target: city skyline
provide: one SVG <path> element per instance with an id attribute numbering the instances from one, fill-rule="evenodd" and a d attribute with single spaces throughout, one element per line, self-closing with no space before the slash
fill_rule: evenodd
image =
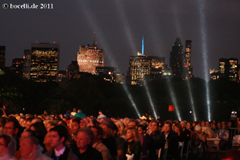
<path id="1" fill-rule="evenodd" d="M 37 41 L 51 43 L 55 42 L 61 46 L 60 61 L 60 69 L 65 70 L 72 60 L 77 58 L 77 54 L 79 45 L 83 45 L 92 44 L 93 38 L 93 32 L 96 31 L 96 39 L 98 47 L 105 51 L 105 66 L 117 67 L 118 70 L 126 75 L 128 69 L 129 57 L 137 55 L 137 51 L 141 52 L 142 38 L 144 34 L 145 42 L 145 55 L 154 56 L 165 57 L 165 62 L 169 65 L 169 58 L 172 45 L 177 37 L 181 37 L 182 41 L 188 40 L 192 40 L 191 66 L 193 64 L 193 76 L 204 78 L 203 63 L 204 59 L 202 54 L 203 50 L 200 30 L 202 26 L 199 3 L 204 3 L 205 8 L 204 12 L 206 19 L 206 32 L 208 64 L 207 70 L 218 67 L 218 58 L 240 58 L 238 52 L 240 49 L 239 41 L 240 13 L 239 9 L 240 3 L 236 1 L 227 2 L 225 1 L 218 2 L 196 1 L 192 2 L 187 0 L 179 2 L 174 0 L 166 1 L 140 1 L 136 2 L 132 1 L 117 1 L 111 2 L 102 0 L 98 1 L 92 1 L 71 1 L 67 4 L 62 2 L 44 1 L 43 2 L 54 4 L 54 9 L 48 10 L 28 10 L 0 9 L 0 17 L 6 23 L 0 27 L 3 38 L 0 39 L 0 45 L 6 45 L 6 66 L 10 66 L 13 58 L 21 58 L 23 54 L 24 49 L 30 49 L 30 44 Z M 26 2 L 14 0 L 11 3 L 21 4 Z"/>

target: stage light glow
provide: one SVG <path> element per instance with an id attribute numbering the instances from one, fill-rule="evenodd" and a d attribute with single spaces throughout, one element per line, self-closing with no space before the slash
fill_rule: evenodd
<path id="1" fill-rule="evenodd" d="M 205 84 L 206 90 L 206 94 L 207 108 L 208 114 L 207 112 L 208 117 L 208 121 L 211 121 L 210 106 L 210 97 L 208 81 L 209 79 L 208 66 L 208 62 L 207 49 L 208 51 L 207 45 L 207 41 L 206 24 L 206 17 L 205 10 L 206 6 L 205 4 L 205 0 L 198 0 L 199 11 L 200 17 L 201 37 L 202 45 L 203 61 L 204 59 L 203 65 L 204 63 L 204 78 L 206 82 Z"/>
<path id="2" fill-rule="evenodd" d="M 155 119 L 157 119 L 157 115 L 156 112 L 152 99 L 149 91 L 148 86 L 145 79 L 143 79 L 144 83 L 145 91 L 146 89 L 147 94 L 151 107 L 154 114 Z"/>
<path id="3" fill-rule="evenodd" d="M 84 1 L 81 1 L 79 5 L 81 9 L 82 12 L 83 10 L 84 16 L 85 14 L 92 30 L 96 30 L 93 32 L 95 32 L 99 35 L 98 38 L 103 46 L 104 46 L 105 53 L 109 53 L 108 54 L 106 57 L 110 60 L 112 66 L 116 68 L 116 71 L 117 73 L 119 68 L 115 60 L 110 53 L 114 53 L 108 48 L 110 47 L 106 44 L 108 44 L 105 40 L 104 35 L 100 27 L 94 28 L 97 26 L 101 26 L 97 24 L 97 19 L 92 18 L 94 17 L 92 13 L 89 9 L 89 8 L 85 3 Z M 140 118 L 141 116 L 133 99 L 131 94 L 128 89 L 126 84 L 124 83 L 123 82 L 123 87 L 132 105 L 135 110 L 138 117 Z"/>
<path id="4" fill-rule="evenodd" d="M 132 33 L 129 26 L 126 15 L 125 16 L 124 8 L 122 6 L 121 2 L 118 0 L 114 1 L 116 2 L 116 8 L 118 12 L 123 25 L 124 25 L 125 32 L 123 33 L 125 33 L 127 37 L 133 53 L 137 53 L 136 47 L 134 43 L 133 42 L 133 38 Z M 145 90 L 146 90 L 149 101 L 155 117 L 157 120 L 157 115 L 154 107 L 150 93 L 145 79 L 143 79 L 144 83 Z M 142 36 L 142 55 L 144 55 L 144 36 Z"/>
<path id="5" fill-rule="evenodd" d="M 172 6 L 173 6 L 173 10 L 175 23 L 176 24 L 175 28 L 177 33 L 179 37 L 182 37 L 181 33 L 181 29 L 179 20 L 178 15 L 179 15 L 178 12 L 178 8 L 177 3 L 179 2 L 174 2 Z M 189 79 L 186 80 L 187 83 L 189 95 L 190 99 L 191 107 L 193 111 L 193 117 L 195 121 L 197 120 L 196 115 L 194 103 L 193 99 L 192 92 L 190 84 Z"/>
<path id="6" fill-rule="evenodd" d="M 178 107 L 179 108 L 177 103 L 176 96 L 173 90 L 173 88 L 171 84 L 171 82 L 168 76 L 167 79 L 167 85 L 169 89 L 170 94 L 172 99 L 173 104 L 175 107 L 177 116 L 179 121 L 181 121 L 182 120 L 180 115 L 179 111 Z"/>
<path id="7" fill-rule="evenodd" d="M 178 37 L 182 37 L 181 33 L 181 29 L 179 20 L 178 15 L 178 8 L 177 3 L 179 2 L 175 1 L 174 1 L 173 5 L 172 3 L 173 11 L 172 9 L 174 16 L 175 26 L 176 32 L 178 36 Z"/>
<path id="8" fill-rule="evenodd" d="M 154 43 L 151 44 L 154 49 L 156 53 L 163 53 L 162 50 L 163 47 L 161 46 L 163 43 L 163 38 L 160 37 L 163 37 L 158 34 L 160 30 L 159 25 L 155 25 L 159 18 L 155 16 L 157 15 L 152 13 L 156 13 L 152 10 L 151 11 L 152 7 L 151 4 L 147 1 L 139 1 L 140 4 L 141 2 L 141 7 L 144 8 L 145 11 L 143 12 L 142 17 L 144 17 L 144 21 L 143 25 L 147 26 L 144 28 L 148 28 L 147 32 L 151 34 L 147 36 L 150 36 L 152 38 Z M 161 23 L 160 24 L 161 26 Z"/>
<path id="9" fill-rule="evenodd" d="M 131 30 L 129 24 L 127 20 L 127 15 L 126 17 L 125 12 L 121 2 L 119 1 L 121 0 L 114 0 L 115 3 L 116 1 L 116 8 L 118 12 L 118 13 L 123 25 L 125 26 L 123 27 L 128 40 L 129 41 L 132 52 L 132 53 L 136 54 L 137 53 L 137 49 L 135 43 L 132 42 L 134 42 Z"/>
<path id="10" fill-rule="evenodd" d="M 189 78 L 188 80 L 186 80 L 189 92 L 189 94 L 191 105 L 192 110 L 191 113 L 193 112 L 194 121 L 197 121 L 195 109 L 194 103 L 193 99 L 192 92 L 190 84 L 189 80 L 190 82 Z"/>

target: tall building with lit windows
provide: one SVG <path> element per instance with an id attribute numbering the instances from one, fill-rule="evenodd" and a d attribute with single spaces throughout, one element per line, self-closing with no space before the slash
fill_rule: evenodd
<path id="1" fill-rule="evenodd" d="M 226 58 L 220 58 L 219 61 L 219 75 L 220 79 L 228 79 L 230 81 L 238 81 L 238 59 L 236 58 L 224 59 Z"/>
<path id="2" fill-rule="evenodd" d="M 31 46 L 31 66 L 30 79 L 34 80 L 36 82 L 42 82 L 53 81 L 57 81 L 59 68 L 60 47 L 60 45 L 59 44 L 39 43 L 32 43 Z"/>
<path id="3" fill-rule="evenodd" d="M 185 56 L 184 58 L 183 46 L 180 38 L 178 36 L 175 42 L 172 47 L 172 51 L 170 53 L 170 68 L 172 69 L 172 73 L 174 77 L 176 77 L 184 79 L 186 77 L 183 75 L 184 69 L 184 60 Z"/>
<path id="4" fill-rule="evenodd" d="M 6 47 L 4 46 L 0 46 L 0 69 L 4 69 L 5 65 L 5 55 Z"/>
<path id="5" fill-rule="evenodd" d="M 101 77 L 102 78 L 106 81 L 112 82 L 111 83 L 116 81 L 116 68 L 114 67 L 96 67 L 96 75 Z"/>
<path id="6" fill-rule="evenodd" d="M 232 81 L 238 81 L 238 59 L 236 58 L 232 58 L 230 59 L 229 60 L 229 80 Z"/>
<path id="7" fill-rule="evenodd" d="M 96 67 L 104 67 L 104 52 L 103 50 L 98 48 L 97 45 L 93 44 L 95 45 L 85 45 L 87 46 L 81 45 L 79 47 L 79 52 L 77 54 L 77 60 L 79 67 L 79 71 L 81 72 L 85 72 L 93 74 L 96 74 Z"/>
<path id="8" fill-rule="evenodd" d="M 170 53 L 170 68 L 172 71 L 173 76 L 176 77 L 180 78 L 184 80 L 188 79 L 193 77 L 193 67 L 191 64 L 192 43 L 192 41 L 190 40 L 186 40 L 185 47 L 185 52 L 183 52 L 183 45 L 181 40 L 178 36 L 175 42 L 172 47 L 172 51 Z"/>
<path id="9" fill-rule="evenodd" d="M 130 56 L 129 63 L 129 69 L 127 75 L 127 83 L 129 83 L 132 85 L 142 85 L 144 81 L 144 80 L 148 81 L 160 79 L 164 70 L 165 57 L 151 56 L 149 56 L 138 54 L 138 56 Z"/>
<path id="10" fill-rule="evenodd" d="M 23 73 L 24 59 L 22 58 L 14 58 L 12 61 L 12 70 L 17 74 L 21 76 L 23 75 Z"/>
<path id="11" fill-rule="evenodd" d="M 193 68 L 191 64 L 191 59 L 192 45 L 192 41 L 190 40 L 186 40 L 185 47 L 185 52 L 184 57 L 185 55 L 184 59 L 185 57 L 184 62 L 184 66 L 185 72 L 184 70 L 186 77 L 186 79 L 191 78 L 192 78 L 193 74 L 192 75 L 193 69 Z"/>
<path id="12" fill-rule="evenodd" d="M 23 68 L 23 77 L 27 79 L 30 79 L 31 65 L 31 50 L 27 49 L 23 51 L 25 52 L 24 53 L 23 57 L 24 61 Z"/>

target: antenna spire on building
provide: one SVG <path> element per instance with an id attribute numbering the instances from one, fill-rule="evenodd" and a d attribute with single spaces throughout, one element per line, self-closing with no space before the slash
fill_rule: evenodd
<path id="1" fill-rule="evenodd" d="M 142 36 L 142 55 L 144 55 L 144 36 Z"/>
<path id="2" fill-rule="evenodd" d="M 95 44 L 95 32 L 94 30 L 93 41 L 93 47 Z"/>

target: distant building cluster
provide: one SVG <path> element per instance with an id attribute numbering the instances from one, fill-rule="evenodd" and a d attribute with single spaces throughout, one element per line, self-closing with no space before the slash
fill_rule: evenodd
<path id="1" fill-rule="evenodd" d="M 234 81 L 239 83 L 240 81 L 240 64 L 238 64 L 238 59 L 236 58 L 232 58 L 226 59 L 228 58 L 220 58 L 219 61 L 219 67 L 218 69 L 212 68 L 214 69 L 210 69 L 210 77 L 212 80 L 216 80 L 223 79 L 230 81 Z"/>
<path id="2" fill-rule="evenodd" d="M 144 55 L 144 36 L 142 39 L 142 53 L 139 52 L 129 57 L 129 68 L 125 77 L 124 74 L 118 73 L 115 67 L 105 66 L 105 54 L 103 49 L 99 49 L 95 42 L 95 36 L 94 38 L 93 45 L 80 45 L 77 54 L 77 61 L 73 60 L 68 66 L 66 70 L 59 70 L 60 46 L 59 44 L 39 43 L 31 43 L 31 49 L 24 50 L 23 58 L 13 58 L 11 68 L 14 72 L 27 79 L 30 79 L 36 82 L 45 82 L 52 81 L 63 82 L 72 79 L 79 79 L 83 73 L 87 73 L 98 76 L 107 81 L 122 84 L 125 82 L 131 85 L 143 85 L 144 81 L 149 82 L 151 81 L 174 77 L 184 80 L 189 79 L 193 77 L 193 67 L 191 63 L 192 45 L 192 40 L 185 40 L 185 51 L 181 40 L 178 36 L 172 47 L 172 51 L 170 52 L 169 67 L 165 63 L 165 57 L 153 56 Z M 240 82 L 240 66 L 238 63 L 238 59 L 234 58 L 227 59 L 221 58 L 219 60 L 219 69 L 210 69 L 211 80 L 225 79 L 231 81 Z M 5 69 L 5 62 L 6 46 L 0 46 L 0 70 Z"/>
<path id="3" fill-rule="evenodd" d="M 126 80 L 127 83 L 133 85 L 141 85 L 146 81 L 148 82 L 154 80 L 159 80 L 163 78 L 172 77 L 177 77 L 182 79 L 185 80 L 193 77 L 193 68 L 191 64 L 191 47 L 192 41 L 190 40 L 186 40 L 186 46 L 185 48 L 186 52 L 183 52 L 183 46 L 180 38 L 178 37 L 172 47 L 172 51 L 170 53 L 170 65 L 169 69 L 165 63 L 165 57 L 152 56 L 148 56 L 138 52 L 137 56 L 130 56 L 129 65 L 129 69 L 127 73 Z M 144 53 L 144 50 L 141 51 Z M 142 48 L 144 49 L 144 45 Z"/>

